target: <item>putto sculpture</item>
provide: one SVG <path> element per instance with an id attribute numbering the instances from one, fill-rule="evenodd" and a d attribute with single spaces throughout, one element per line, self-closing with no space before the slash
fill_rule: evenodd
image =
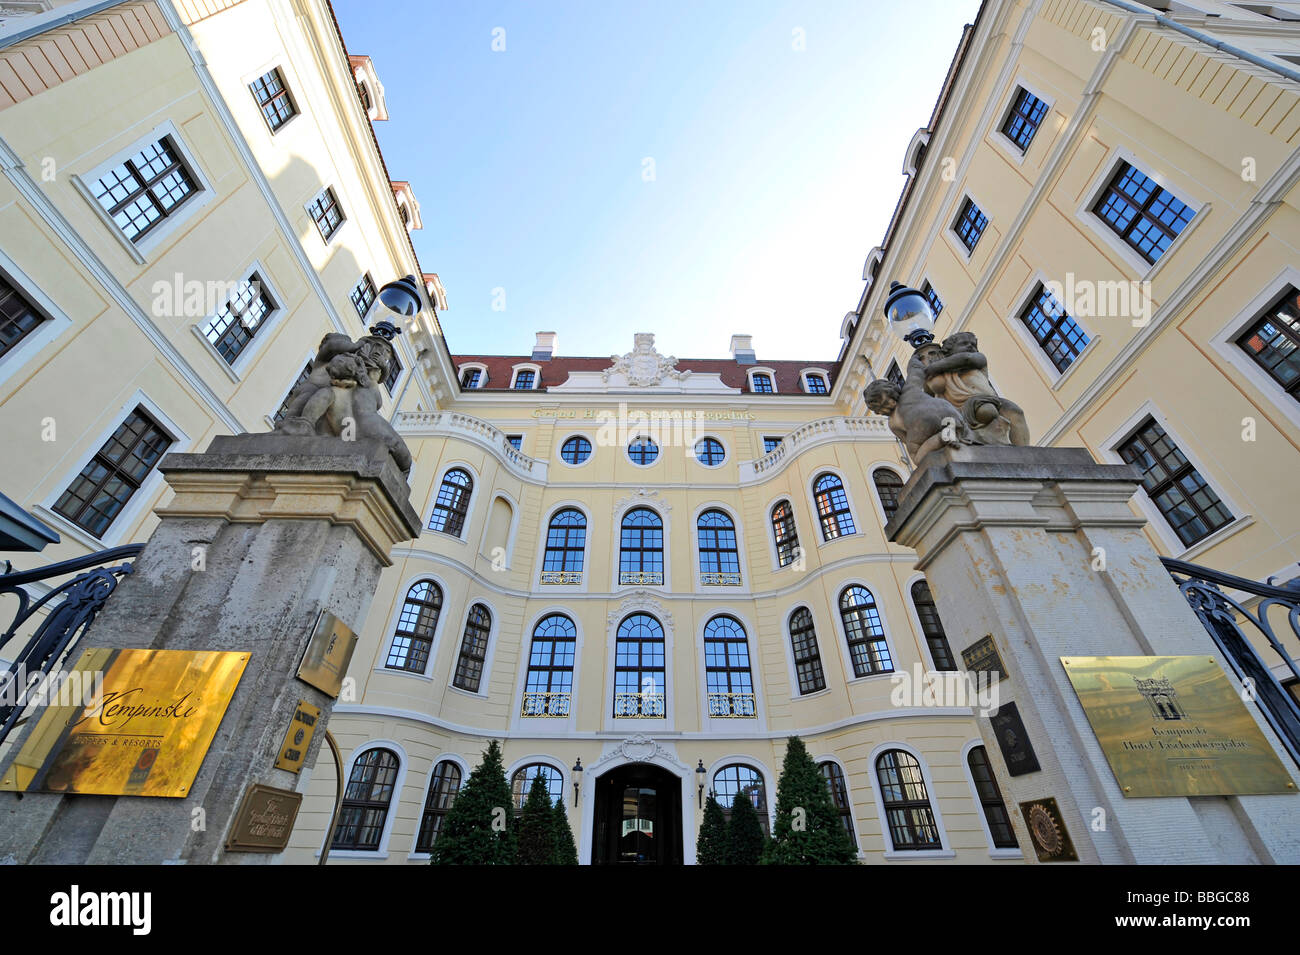
<path id="1" fill-rule="evenodd" d="M 344 334 L 330 333 L 323 337 L 307 378 L 296 387 L 289 397 L 285 417 L 274 427 L 276 432 L 293 435 L 326 435 L 351 440 L 370 438 L 379 439 L 385 444 L 402 473 L 409 477 L 413 458 L 405 442 L 379 413 L 383 399 L 378 386 L 388 375 L 396 358 L 391 339 L 402 331 L 385 319 L 370 327 L 371 334 L 354 341 Z"/>

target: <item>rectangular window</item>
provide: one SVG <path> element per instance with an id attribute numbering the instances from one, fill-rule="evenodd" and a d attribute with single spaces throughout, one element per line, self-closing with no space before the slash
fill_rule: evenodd
<path id="1" fill-rule="evenodd" d="M 775 450 L 781 445 L 783 438 L 776 436 L 764 436 L 763 439 L 765 453 L 769 453 Z"/>
<path id="2" fill-rule="evenodd" d="M 515 390 L 530 390 L 534 388 L 535 375 L 535 371 L 531 370 L 521 370 L 517 373 L 514 386 Z"/>
<path id="3" fill-rule="evenodd" d="M 1009 139 L 1023 152 L 1027 150 L 1047 111 L 1047 104 L 1026 90 L 1018 87 L 1012 106 L 1001 129 L 1002 133 Z"/>
<path id="4" fill-rule="evenodd" d="M 1232 521 L 1233 515 L 1156 421 L 1149 415 L 1133 435 L 1117 449 L 1124 460 L 1133 465 L 1142 473 L 1143 488 L 1185 546 L 1190 546 Z"/>
<path id="5" fill-rule="evenodd" d="M 252 273 L 248 278 L 242 281 L 231 298 L 203 328 L 203 333 L 226 362 L 232 365 L 267 319 L 275 310 L 276 306 L 264 289 L 263 284 L 257 273 Z"/>
<path id="6" fill-rule="evenodd" d="M 160 460 L 173 441 L 142 407 L 136 407 L 86 465 L 54 505 L 54 510 L 97 537 L 101 537 Z"/>
<path id="7" fill-rule="evenodd" d="M 966 197 L 953 228 L 959 239 L 968 252 L 972 253 L 988 223 L 987 217 L 971 198 Z"/>
<path id="8" fill-rule="evenodd" d="M 350 299 L 359 317 L 364 320 L 377 296 L 377 291 L 369 273 L 363 275 L 350 294 Z"/>
<path id="9" fill-rule="evenodd" d="M 311 372 L 311 364 L 309 361 L 304 367 L 286 395 L 284 400 L 272 417 L 276 424 L 283 420 L 287 413 L 290 400 L 293 396 L 294 390 L 308 378 Z"/>
<path id="10" fill-rule="evenodd" d="M 942 312 L 944 305 L 931 283 L 927 280 L 923 284 L 921 291 L 929 303 L 936 318 Z"/>
<path id="11" fill-rule="evenodd" d="M 392 360 L 388 373 L 383 382 L 386 389 L 391 397 L 395 392 L 396 384 L 403 371 L 403 367 L 394 344 L 392 352 Z"/>
<path id="12" fill-rule="evenodd" d="M 344 220 L 344 215 L 335 193 L 332 187 L 328 187 L 311 202 L 308 208 L 313 219 L 316 223 L 323 239 L 327 242 L 338 230 Z"/>
<path id="13" fill-rule="evenodd" d="M 773 393 L 774 389 L 772 379 L 770 375 L 766 373 L 754 373 L 751 378 L 753 393 Z"/>
<path id="14" fill-rule="evenodd" d="M 520 450 L 522 445 L 523 436 L 518 434 L 514 435 L 507 435 L 506 438 L 509 444 L 516 450 Z"/>
<path id="15" fill-rule="evenodd" d="M 250 84 L 250 88 L 271 132 L 275 132 L 297 113 L 297 109 L 285 84 L 279 68 L 274 68 Z"/>
<path id="16" fill-rule="evenodd" d="M 1025 308 L 1020 315 L 1020 319 L 1058 371 L 1063 372 L 1072 364 L 1090 340 L 1089 336 L 1079 327 L 1045 286 L 1039 283 Z"/>
<path id="17" fill-rule="evenodd" d="M 178 210 L 184 203 L 200 191 L 193 173 L 185 164 L 170 137 L 164 136 L 111 168 L 90 186 L 91 194 L 129 241 L 136 242 Z"/>
<path id="18" fill-rule="evenodd" d="M 0 357 L 4 356 L 48 319 L 2 274 L 0 274 Z"/>
<path id="19" fill-rule="evenodd" d="M 898 364 L 897 361 L 891 361 L 890 365 L 886 372 L 885 378 L 894 384 L 901 390 L 905 383 L 905 377 Z"/>
<path id="20" fill-rule="evenodd" d="M 1149 263 L 1155 263 L 1194 216 L 1193 211 L 1177 197 L 1128 163 L 1122 163 L 1093 209 L 1094 213 Z"/>
<path id="21" fill-rule="evenodd" d="M 1300 401 L 1300 291 L 1289 285 L 1283 296 L 1248 328 L 1236 342 L 1263 370 L 1295 400 Z"/>

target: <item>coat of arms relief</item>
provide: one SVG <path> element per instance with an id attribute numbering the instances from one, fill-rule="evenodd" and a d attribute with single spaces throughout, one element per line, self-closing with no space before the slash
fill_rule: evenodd
<path id="1" fill-rule="evenodd" d="M 665 356 L 658 352 L 654 345 L 654 335 L 650 333 L 637 333 L 634 337 L 634 349 L 626 354 L 611 356 L 612 366 L 602 372 L 602 379 L 607 384 L 612 377 L 620 376 L 625 378 L 628 385 L 635 387 L 650 387 L 662 384 L 665 380 L 682 381 L 690 375 L 690 371 L 675 371 L 677 360 L 674 356 Z"/>

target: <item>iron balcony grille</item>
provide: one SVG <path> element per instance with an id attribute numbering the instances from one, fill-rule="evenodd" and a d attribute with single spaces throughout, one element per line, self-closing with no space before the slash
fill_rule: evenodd
<path id="1" fill-rule="evenodd" d="M 756 696 L 752 693 L 709 692 L 708 697 L 709 716 L 716 718 L 756 718 Z"/>
<path id="2" fill-rule="evenodd" d="M 614 710 L 613 714 L 615 718 L 666 718 L 666 696 L 662 693 L 631 692 L 633 693 L 616 693 L 614 699 Z"/>
<path id="3" fill-rule="evenodd" d="M 523 698 L 521 717 L 566 717 L 570 714 L 571 698 L 571 692 L 525 692 Z"/>
<path id="4" fill-rule="evenodd" d="M 702 585 L 711 586 L 741 586 L 742 582 L 740 573 L 729 573 L 707 572 L 700 575 L 700 581 Z"/>
<path id="5" fill-rule="evenodd" d="M 546 585 L 581 584 L 582 580 L 582 571 L 541 571 L 540 584 Z"/>
<path id="6" fill-rule="evenodd" d="M 662 585 L 664 581 L 663 572 L 627 571 L 622 571 L 619 576 L 619 585 Z"/>

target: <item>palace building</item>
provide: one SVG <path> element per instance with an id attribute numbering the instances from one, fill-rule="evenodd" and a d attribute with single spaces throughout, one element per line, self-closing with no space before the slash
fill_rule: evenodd
<path id="1" fill-rule="evenodd" d="M 272 428 L 324 333 L 358 336 L 386 314 L 378 290 L 413 275 L 427 300 L 402 333 L 383 411 L 413 451 L 410 500 L 424 523 L 419 538 L 395 548 L 359 633 L 348 682 L 328 724 L 342 751 L 343 802 L 332 833 L 337 774 L 328 748 L 298 779 L 304 798 L 285 861 L 345 864 L 425 864 L 448 808 L 491 739 L 500 740 L 517 804 L 539 774 L 567 808 L 582 863 L 693 863 L 703 795 L 749 794 L 770 827 L 786 738 L 798 734 L 820 766 L 862 862 L 1020 864 L 1031 851 L 1022 821 L 1002 798 L 1007 768 L 980 742 L 977 701 L 926 698 L 920 674 L 962 667 L 914 554 L 884 533 L 914 463 L 861 393 L 874 378 L 902 378 L 908 356 L 886 330 L 882 307 L 892 279 L 924 290 L 938 316 L 937 338 L 974 332 L 998 389 L 1023 406 L 1035 444 L 1085 448 L 1099 461 L 1134 464 L 1145 476 L 1135 504 L 1159 553 L 1259 580 L 1300 576 L 1300 522 L 1288 478 L 1300 460 L 1300 3 L 986 0 L 962 38 L 932 114 L 901 156 L 907 181 L 886 234 L 864 263 L 862 297 L 843 319 L 838 355 L 778 356 L 727 327 L 729 358 L 672 357 L 677 344 L 631 328 L 621 356 L 566 355 L 563 328 L 500 344 L 501 355 L 457 354 L 447 291 L 418 261 L 409 234 L 425 225 L 411 184 L 389 173 L 373 130 L 390 116 L 371 59 L 349 52 L 327 0 L 53 0 L 0 22 L 0 427 L 7 451 L 0 491 L 59 540 L 13 561 L 25 568 L 146 540 L 169 493 L 156 466 L 166 452 L 204 449 L 213 436 Z"/>

